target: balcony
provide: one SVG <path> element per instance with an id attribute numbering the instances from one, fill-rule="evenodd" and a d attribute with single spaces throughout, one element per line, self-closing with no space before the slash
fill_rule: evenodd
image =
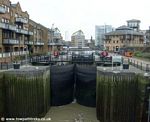
<path id="1" fill-rule="evenodd" d="M 16 20 L 17 23 L 22 23 L 27 24 L 28 22 L 28 20 L 21 17 L 17 17 Z"/>
<path id="2" fill-rule="evenodd" d="M 28 33 L 29 35 L 33 35 L 33 32 L 29 31 Z"/>
<path id="3" fill-rule="evenodd" d="M 16 56 L 21 55 L 29 54 L 28 53 L 28 51 L 16 51 L 12 52 L 12 55 Z"/>
<path id="4" fill-rule="evenodd" d="M 5 23 L 1 23 L 0 21 L 0 28 L 5 29 L 9 29 L 9 24 Z"/>
<path id="5" fill-rule="evenodd" d="M 24 41 L 22 40 L 20 40 L 20 44 L 23 45 L 24 45 Z"/>
<path id="6" fill-rule="evenodd" d="M 25 45 L 33 45 L 33 41 L 25 41 Z"/>
<path id="7" fill-rule="evenodd" d="M 44 42 L 42 41 L 36 41 L 34 44 L 34 45 L 39 46 L 43 46 L 44 44 Z"/>
<path id="8" fill-rule="evenodd" d="M 16 26 L 8 24 L 9 23 L 0 23 L 0 28 L 9 30 L 16 31 Z"/>
<path id="9" fill-rule="evenodd" d="M 0 12 L 1 14 L 5 14 L 6 13 L 6 9 L 4 7 L 0 6 Z"/>
<path id="10" fill-rule="evenodd" d="M 9 30 L 16 31 L 16 26 L 12 25 L 9 25 Z"/>
<path id="11" fill-rule="evenodd" d="M 14 51 L 12 52 L 8 52 L 0 53 L 0 58 L 7 57 L 15 56 L 29 54 L 29 52 L 27 51 Z"/>
<path id="12" fill-rule="evenodd" d="M 28 35 L 28 31 L 23 29 L 16 29 L 16 31 L 17 33 L 26 34 Z"/>
<path id="13" fill-rule="evenodd" d="M 50 42 L 49 41 L 48 46 L 63 46 L 63 44 L 59 42 L 59 43 Z"/>
<path id="14" fill-rule="evenodd" d="M 5 44 L 14 45 L 19 44 L 19 40 L 11 39 L 3 39 L 3 44 Z"/>

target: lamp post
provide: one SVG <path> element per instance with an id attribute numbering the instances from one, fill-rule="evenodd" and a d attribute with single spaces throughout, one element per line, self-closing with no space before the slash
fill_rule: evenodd
<path id="1" fill-rule="evenodd" d="M 27 60 L 28 50 L 28 46 L 27 44 L 25 48 L 26 50 L 25 60 L 26 62 L 26 66 L 27 68 L 27 64 L 28 60 L 27 62 L 28 58 Z"/>

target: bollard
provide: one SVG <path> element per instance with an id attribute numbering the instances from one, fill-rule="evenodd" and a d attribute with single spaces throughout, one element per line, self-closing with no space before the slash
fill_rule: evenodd
<path id="1" fill-rule="evenodd" d="M 0 63 L 1 65 L 1 70 L 2 68 L 2 62 Z"/>
<path id="2" fill-rule="evenodd" d="M 7 71 L 8 69 L 8 62 L 6 62 L 7 66 Z"/>
<path id="3" fill-rule="evenodd" d="M 137 62 L 137 69 L 138 67 L 138 60 Z"/>
<path id="4" fill-rule="evenodd" d="M 142 61 L 141 64 L 141 71 L 143 69 L 142 66 Z"/>
<path id="5" fill-rule="evenodd" d="M 132 61 L 132 59 L 130 59 L 131 66 L 133 64 Z"/>
<path id="6" fill-rule="evenodd" d="M 150 71 L 149 68 L 149 64 L 146 64 L 146 72 Z"/>

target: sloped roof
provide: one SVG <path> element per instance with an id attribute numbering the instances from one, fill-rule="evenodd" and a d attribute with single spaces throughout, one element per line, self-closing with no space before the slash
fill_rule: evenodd
<path id="1" fill-rule="evenodd" d="M 134 21 L 139 22 L 140 22 L 140 20 L 134 19 L 130 19 L 132 20 L 127 20 L 127 22 L 136 22 Z"/>
<path id="2" fill-rule="evenodd" d="M 79 30 L 75 32 L 71 35 L 74 36 L 79 35 L 83 35 L 84 37 L 84 34 L 82 30 Z"/>
<path id="3" fill-rule="evenodd" d="M 141 32 L 135 31 L 131 28 L 128 27 L 124 25 L 119 27 L 116 29 L 117 30 L 104 34 L 107 35 L 128 35 L 126 34 L 133 35 L 142 35 L 140 36 L 145 35 Z"/>
<path id="4" fill-rule="evenodd" d="M 18 5 L 16 4 L 11 4 L 12 7 L 16 7 Z"/>

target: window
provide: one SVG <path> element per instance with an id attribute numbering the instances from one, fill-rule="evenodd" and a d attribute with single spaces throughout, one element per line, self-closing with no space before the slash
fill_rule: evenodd
<path id="1" fill-rule="evenodd" d="M 118 44 L 118 39 L 117 42 Z"/>
<path id="2" fill-rule="evenodd" d="M 19 29 L 21 29 L 22 28 L 20 24 Z"/>
<path id="3" fill-rule="evenodd" d="M 7 11 L 9 14 L 10 9 L 11 8 L 7 7 Z"/>
<path id="4" fill-rule="evenodd" d="M 115 51 L 116 47 L 113 46 L 113 51 Z"/>
<path id="5" fill-rule="evenodd" d="M 109 46 L 107 46 L 106 49 L 109 50 Z"/>
<path id="6" fill-rule="evenodd" d="M 9 23 L 9 20 L 7 19 L 6 18 L 5 23 Z"/>
<path id="7" fill-rule="evenodd" d="M 3 24 L 5 21 L 5 19 L 3 18 L 1 20 Z"/>
<path id="8" fill-rule="evenodd" d="M 5 7 L 2 3 L 2 7 L 5 8 Z"/>
<path id="9" fill-rule="evenodd" d="M 115 43 L 115 41 L 112 42 Z"/>

